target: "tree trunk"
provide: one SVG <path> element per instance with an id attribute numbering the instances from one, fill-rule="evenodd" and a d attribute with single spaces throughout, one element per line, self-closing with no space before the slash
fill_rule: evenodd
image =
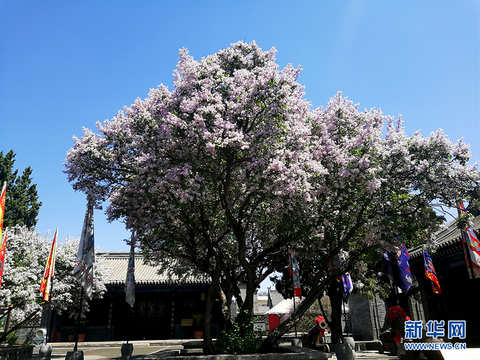
<path id="1" fill-rule="evenodd" d="M 232 327 L 232 321 L 231 306 L 233 297 L 237 295 L 235 295 L 236 288 L 238 291 L 238 285 L 235 281 L 234 278 L 230 272 L 226 271 L 226 276 L 221 282 L 221 284 L 225 301 L 222 305 L 222 319 L 223 321 L 220 328 L 224 332 L 228 330 Z"/>
<path id="2" fill-rule="evenodd" d="M 330 299 L 331 309 L 332 313 L 331 320 L 328 324 L 330 328 L 331 334 L 331 341 L 333 344 L 340 343 L 342 338 L 342 326 L 341 322 L 342 304 L 343 299 L 340 286 L 341 285 L 339 281 L 333 281 L 328 288 L 327 293 Z"/>
<path id="3" fill-rule="evenodd" d="M 244 301 L 242 306 L 242 310 L 246 310 L 249 314 L 253 315 L 254 299 L 255 289 L 256 291 L 255 274 L 252 272 L 250 275 L 246 270 L 247 274 L 246 293 Z"/>
<path id="4" fill-rule="evenodd" d="M 247 259 L 246 250 L 246 240 L 245 233 L 237 223 L 233 230 L 237 240 L 238 246 L 238 258 L 241 265 L 245 274 L 246 280 L 246 294 L 243 305 L 241 310 L 246 310 L 249 314 L 253 315 L 253 307 L 254 303 L 253 299 L 256 288 L 256 269 L 252 267 Z"/>
<path id="5" fill-rule="evenodd" d="M 221 270 L 219 261 L 217 261 L 214 272 L 212 275 L 212 281 L 210 287 L 208 291 L 207 296 L 205 307 L 204 322 L 204 337 L 203 348 L 204 354 L 211 355 L 216 353 L 213 343 L 212 335 L 211 330 L 213 309 L 214 305 L 215 299 L 216 294 L 220 294 L 221 290 L 220 285 L 220 274 Z"/>
<path id="6" fill-rule="evenodd" d="M 212 311 L 215 297 L 213 293 L 212 286 L 211 286 L 207 294 L 205 311 L 204 318 L 204 337 L 203 350 L 205 354 L 214 354 L 215 352 L 211 331 Z M 213 286 L 213 279 L 212 284 Z"/>

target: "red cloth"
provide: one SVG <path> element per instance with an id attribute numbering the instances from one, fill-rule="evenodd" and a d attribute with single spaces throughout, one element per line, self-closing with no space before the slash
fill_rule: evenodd
<path id="1" fill-rule="evenodd" d="M 269 328 L 271 332 L 274 328 L 276 328 L 280 323 L 280 319 L 278 314 L 268 314 L 269 324 Z"/>
<path id="2" fill-rule="evenodd" d="M 320 328 L 319 323 L 321 322 L 325 322 L 325 319 L 321 316 L 320 316 L 315 319 L 315 320 L 317 327 L 320 332 L 320 335 L 323 336 L 325 335 L 326 329 L 324 329 Z"/>
<path id="3" fill-rule="evenodd" d="M 406 318 L 407 316 L 404 310 L 399 306 L 392 306 L 394 307 L 390 307 L 386 315 L 389 321 L 390 322 L 395 319 L 398 318 Z"/>
<path id="4" fill-rule="evenodd" d="M 401 334 L 397 333 L 396 333 L 394 337 L 394 340 L 397 342 L 395 343 L 400 343 L 402 338 Z M 406 320 L 409 321 L 410 321 L 410 319 L 407 315 Z"/>
<path id="5" fill-rule="evenodd" d="M 406 314 L 404 310 L 399 306 L 393 306 L 388 310 L 387 314 L 386 314 L 389 321 L 390 326 L 391 325 L 391 321 L 398 318 L 404 318 L 408 321 L 412 320 L 406 315 Z M 395 333 L 394 339 L 396 343 L 400 343 L 402 338 L 401 334 L 397 333 Z"/>

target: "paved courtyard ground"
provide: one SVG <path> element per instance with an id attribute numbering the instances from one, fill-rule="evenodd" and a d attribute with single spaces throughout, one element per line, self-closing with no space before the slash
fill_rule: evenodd
<path id="1" fill-rule="evenodd" d="M 121 360 L 121 344 L 99 344 L 78 344 L 78 350 L 84 352 L 84 360 L 116 359 Z M 163 351 L 171 349 L 181 349 L 183 348 L 182 344 L 166 345 L 143 343 L 137 343 L 133 342 L 134 346 L 134 350 L 132 356 L 132 360 L 141 359 L 155 358 L 154 354 L 160 351 Z M 380 354 L 376 351 L 358 351 L 356 358 L 358 360 L 369 360 L 392 359 L 396 359 L 396 357 Z M 54 345 L 51 359 L 65 359 L 67 352 L 73 351 L 73 345 L 67 346 L 59 344 Z M 39 350 L 34 348 L 33 359 L 39 359 Z M 331 358 L 333 360 L 337 360 L 334 353 Z"/>
<path id="2" fill-rule="evenodd" d="M 78 345 L 78 350 L 83 351 L 85 360 L 114 359 L 121 359 L 121 346 L 82 346 Z M 149 355 L 153 354 L 162 350 L 173 349 L 181 349 L 182 345 L 157 346 L 153 346 L 142 344 L 135 344 L 132 359 L 139 358 L 144 358 Z M 65 359 L 67 352 L 73 351 L 73 347 L 54 346 L 51 359 Z M 33 355 L 33 359 L 39 359 L 39 350 L 34 349 Z"/>
<path id="3" fill-rule="evenodd" d="M 121 356 L 121 343 L 79 343 L 78 350 L 84 352 L 84 360 L 97 360 L 110 359 L 123 360 Z M 163 344 L 159 342 L 152 343 L 144 342 L 131 342 L 135 345 L 131 360 L 152 359 L 156 359 L 155 353 L 168 350 L 183 349 L 182 342 L 176 343 Z M 460 351 L 451 351 L 443 353 L 445 360 L 480 360 L 480 349 L 474 348 Z M 356 352 L 356 360 L 380 360 L 389 359 L 394 360 L 399 358 L 396 356 L 391 356 L 384 354 L 380 354 L 375 350 L 362 350 Z M 51 359 L 65 359 L 67 352 L 73 351 L 74 344 L 58 344 L 57 342 L 53 348 Z M 34 349 L 32 359 L 40 359 L 38 349 Z M 336 360 L 335 354 L 332 354 L 331 360 Z"/>

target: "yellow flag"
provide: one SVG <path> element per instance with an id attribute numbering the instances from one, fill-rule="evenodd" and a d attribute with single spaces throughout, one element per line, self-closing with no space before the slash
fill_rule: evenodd
<path id="1" fill-rule="evenodd" d="M 51 289 L 52 285 L 52 281 L 54 278 L 56 244 L 58 231 L 58 227 L 55 233 L 50 252 L 50 254 L 47 260 L 45 273 L 43 277 L 41 282 L 40 291 L 43 295 L 43 300 L 48 302 L 50 298 Z"/>

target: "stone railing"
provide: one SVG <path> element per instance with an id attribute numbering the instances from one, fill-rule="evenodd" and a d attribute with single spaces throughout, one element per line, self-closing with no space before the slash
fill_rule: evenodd
<path id="1" fill-rule="evenodd" d="M 9 346 L 7 347 L 0 347 L 0 360 L 29 360 L 32 358 L 33 350 L 33 346 Z"/>

